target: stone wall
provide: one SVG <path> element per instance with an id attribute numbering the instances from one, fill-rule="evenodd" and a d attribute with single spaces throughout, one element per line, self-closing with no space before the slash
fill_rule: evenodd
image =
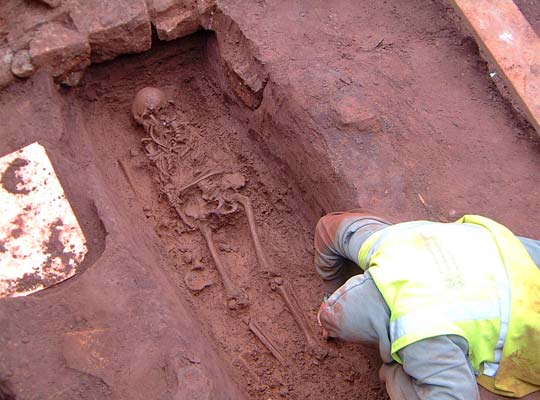
<path id="1" fill-rule="evenodd" d="M 152 27 L 154 27 L 159 40 L 173 40 L 190 34 L 201 28 L 204 20 L 208 23 L 215 10 L 214 2 L 202 0 L 45 0 L 18 1 L 14 0 L 0 5 L 0 16 L 8 30 L 0 33 L 0 88 L 5 87 L 16 80 L 28 78 L 36 71 L 41 69 L 46 70 L 60 83 L 71 86 L 76 85 L 80 80 L 86 68 L 92 63 L 104 62 L 123 54 L 143 52 L 152 47 Z"/>

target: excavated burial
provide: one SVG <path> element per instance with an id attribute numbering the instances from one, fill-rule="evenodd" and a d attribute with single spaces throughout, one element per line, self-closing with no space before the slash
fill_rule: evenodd
<path id="1" fill-rule="evenodd" d="M 307 208 L 299 188 L 282 162 L 270 158 L 254 132 L 243 125 L 238 100 L 222 93 L 220 78 L 225 75 L 216 69 L 215 52 L 207 51 L 207 44 L 214 39 L 211 33 L 201 33 L 172 43 L 158 43 L 151 51 L 93 67 L 87 73 L 82 86 L 69 94 L 82 111 L 85 128 L 89 132 L 107 185 L 116 188 L 117 201 L 140 209 L 159 237 L 168 256 L 168 277 L 178 294 L 188 302 L 222 353 L 242 389 L 252 398 L 266 399 L 281 396 L 292 399 L 357 397 L 360 389 L 364 399 L 386 399 L 377 377 L 379 363 L 376 352 L 359 346 L 336 343 L 323 343 L 316 325 L 316 314 L 321 298 L 321 286 L 312 266 L 312 226 L 305 217 Z M 259 232 L 270 264 L 293 289 L 311 329 L 326 351 L 313 353 L 278 293 L 271 290 L 269 277 L 258 262 L 245 213 L 241 207 L 237 211 L 213 220 L 213 235 L 222 260 L 231 280 L 249 297 L 249 307 L 228 307 L 224 287 L 202 234 L 186 225 L 172 206 L 160 182 L 160 163 L 149 159 L 145 145 L 148 133 L 131 118 L 131 105 L 136 92 L 147 85 L 160 88 L 171 101 L 167 106 L 169 122 L 178 133 L 180 151 L 166 166 L 175 172 L 168 182 L 178 188 L 211 170 L 242 174 L 246 179 L 246 185 L 238 191 L 251 199 Z M 249 329 L 250 322 L 263 330 L 284 357 L 288 367 L 283 367 Z M 180 208 L 184 210 L 214 177 L 184 192 Z"/>

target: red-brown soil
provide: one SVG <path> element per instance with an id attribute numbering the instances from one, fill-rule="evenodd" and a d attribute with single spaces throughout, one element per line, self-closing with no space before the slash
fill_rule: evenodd
<path id="1" fill-rule="evenodd" d="M 257 261 L 244 211 L 216 220 L 213 233 L 231 279 L 249 295 L 251 306 L 238 310 L 228 309 L 222 283 L 200 232 L 186 228 L 160 188 L 157 168 L 146 155 L 140 140 L 148 135 L 130 116 L 131 103 L 139 88 L 156 85 L 169 96 L 186 152 L 174 165 L 176 185 L 188 184 L 195 175 L 219 168 L 244 175 L 248 180 L 241 193 L 251 198 L 263 244 L 272 267 L 293 286 L 312 330 L 318 334 L 315 316 L 321 300 L 322 287 L 313 269 L 312 231 L 318 217 L 325 212 L 361 206 L 401 219 L 424 218 L 449 221 L 466 212 L 479 212 L 500 220 L 520 234 L 539 237 L 540 147 L 535 133 L 498 93 L 472 39 L 460 29 L 450 7 L 437 0 L 365 2 L 333 1 L 232 1 L 222 7 L 230 17 L 214 28 L 228 33 L 221 42 L 211 32 L 202 32 L 171 43 L 154 43 L 151 51 L 90 67 L 78 89 L 58 88 L 46 74 L 38 73 L 26 82 L 14 84 L 0 94 L 0 155 L 37 140 L 45 144 L 91 246 L 83 274 L 34 296 L 0 301 L 0 378 L 6 377 L 21 399 L 169 398 L 336 399 L 387 399 L 376 374 L 380 363 L 376 351 L 360 346 L 319 340 L 328 357 L 314 356 L 306 346 L 305 339 Z M 247 328 L 250 318 L 258 322 L 290 362 L 285 369 Z M 234 76 L 235 68 L 255 77 L 249 89 Z M 196 188 L 185 193 L 186 201 L 197 195 Z"/>

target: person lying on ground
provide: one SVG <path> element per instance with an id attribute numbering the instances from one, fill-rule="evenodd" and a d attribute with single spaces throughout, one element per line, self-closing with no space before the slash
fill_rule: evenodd
<path id="1" fill-rule="evenodd" d="M 468 215 L 453 223 L 418 221 L 394 224 L 382 218 L 353 211 L 328 214 L 320 219 L 315 230 L 315 268 L 325 282 L 326 294 L 317 316 L 325 338 L 334 338 L 378 347 L 383 363 L 379 375 L 392 399 L 459 399 L 468 400 L 485 398 L 488 393 L 476 383 L 496 394 L 514 397 L 540 398 L 540 326 L 540 241 L 516 236 L 504 226 L 486 217 Z"/>

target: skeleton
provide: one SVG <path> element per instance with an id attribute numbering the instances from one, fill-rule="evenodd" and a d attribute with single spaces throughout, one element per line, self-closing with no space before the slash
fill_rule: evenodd
<path id="1" fill-rule="evenodd" d="M 225 290 L 229 309 L 236 309 L 245 307 L 249 305 L 249 301 L 247 295 L 231 281 L 227 273 L 214 240 L 211 225 L 211 219 L 218 220 L 223 216 L 234 213 L 238 210 L 237 204 L 226 199 L 224 195 L 226 192 L 237 190 L 245 185 L 245 178 L 239 174 L 224 174 L 219 171 L 214 171 L 205 174 L 179 189 L 180 193 L 197 186 L 202 193 L 197 199 L 196 204 L 190 204 L 186 209 L 186 213 L 191 217 L 197 221 L 196 225 L 204 237 L 217 269 L 221 277 Z M 211 179 L 217 175 L 221 175 L 220 180 Z"/>
<path id="2" fill-rule="evenodd" d="M 271 276 L 277 276 L 278 274 L 271 269 L 267 260 L 266 255 L 262 247 L 258 233 L 256 223 L 252 206 L 251 201 L 248 196 L 244 196 L 238 193 L 234 193 L 227 198 L 242 205 L 245 211 L 248 221 L 249 226 L 257 257 L 258 260 L 264 272 L 268 273 Z"/>
<path id="3" fill-rule="evenodd" d="M 191 148 L 185 145 L 185 136 L 178 129 L 176 124 L 171 124 L 174 120 L 166 117 L 169 103 L 163 91 L 159 89 L 151 87 L 145 87 L 138 92 L 132 104 L 132 116 L 135 121 L 144 128 L 149 137 L 140 139 L 148 157 L 159 170 L 161 181 L 166 183 L 170 180 L 175 164 L 175 158 L 184 157 Z M 184 150 L 180 151 L 184 146 Z"/>
<path id="4" fill-rule="evenodd" d="M 241 207 L 245 212 L 260 268 L 270 277 L 270 288 L 279 294 L 303 334 L 310 349 L 316 351 L 317 355 L 324 357 L 324 353 L 310 329 L 305 316 L 289 285 L 284 283 L 277 272 L 271 268 L 261 243 L 257 228 L 252 205 L 249 197 L 240 194 L 239 190 L 245 186 L 246 178 L 239 173 L 225 173 L 220 170 L 202 172 L 190 182 L 181 186 L 176 184 L 172 176 L 175 164 L 174 157 L 184 157 L 192 147 L 185 145 L 185 136 L 180 133 L 174 120 L 167 120 L 165 113 L 168 103 L 163 92 L 155 88 L 144 88 L 138 92 L 132 106 L 132 114 L 135 121 L 143 126 L 149 136 L 141 140 L 147 155 L 160 172 L 161 190 L 186 226 L 190 229 L 198 229 L 205 239 L 211 255 L 223 283 L 227 299 L 227 304 L 230 309 L 242 308 L 249 305 L 248 297 L 229 277 L 214 240 L 212 226 L 224 217 L 237 212 Z M 251 330 L 272 353 L 281 364 L 285 365 L 285 360 L 258 325 L 253 321 L 249 326 Z M 183 210 L 182 206 L 186 197 L 193 189 L 198 189 L 199 196 Z M 189 222 L 188 216 L 196 222 Z M 180 152 L 183 147 L 187 148 Z"/>

